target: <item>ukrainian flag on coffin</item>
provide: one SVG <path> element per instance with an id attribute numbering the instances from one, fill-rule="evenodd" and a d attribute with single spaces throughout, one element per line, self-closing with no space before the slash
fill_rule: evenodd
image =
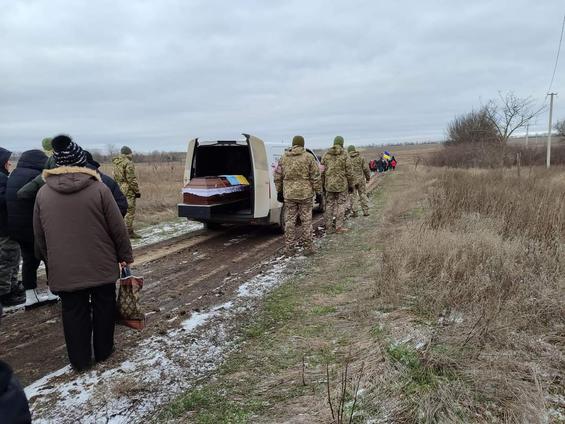
<path id="1" fill-rule="evenodd" d="M 392 157 L 390 153 L 391 152 L 385 151 L 383 155 L 383 158 L 386 160 L 391 160 Z"/>
<path id="2" fill-rule="evenodd" d="M 239 185 L 249 185 L 249 183 L 245 176 L 241 175 L 220 175 L 220 177 L 225 177 L 232 186 Z"/>

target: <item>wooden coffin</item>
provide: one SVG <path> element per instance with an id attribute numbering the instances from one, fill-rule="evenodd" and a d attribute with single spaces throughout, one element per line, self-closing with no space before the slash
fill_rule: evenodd
<path id="1" fill-rule="evenodd" d="M 233 184 L 236 180 L 231 176 L 228 177 L 224 176 L 214 176 L 212 177 L 205 177 L 193 178 L 183 189 L 183 201 L 185 204 L 198 205 L 217 205 L 233 203 L 249 200 L 250 190 L 249 184 Z"/>

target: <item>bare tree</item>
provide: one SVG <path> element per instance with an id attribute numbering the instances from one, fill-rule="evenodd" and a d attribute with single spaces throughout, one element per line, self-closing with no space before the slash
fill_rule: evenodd
<path id="1" fill-rule="evenodd" d="M 543 106 L 539 109 L 533 109 L 533 100 L 530 98 L 519 98 L 514 93 L 510 92 L 504 95 L 500 92 L 498 101 L 494 100 L 489 101 L 484 108 L 487 117 L 496 128 L 498 135 L 498 143 L 505 145 L 514 132 L 520 128 L 525 127 L 531 119 L 541 112 L 544 108 Z"/>
<path id="2" fill-rule="evenodd" d="M 565 119 L 563 119 L 557 121 L 554 127 L 560 137 L 565 137 Z"/>
<path id="3" fill-rule="evenodd" d="M 108 156 L 112 157 L 117 155 L 119 151 L 116 145 L 114 144 L 107 144 L 106 147 L 106 149 Z"/>

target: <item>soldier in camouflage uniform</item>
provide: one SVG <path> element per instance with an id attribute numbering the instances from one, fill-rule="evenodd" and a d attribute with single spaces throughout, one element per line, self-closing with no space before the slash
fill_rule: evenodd
<path id="1" fill-rule="evenodd" d="M 133 225 L 136 211 L 136 200 L 141 197 L 134 164 L 132 158 L 132 151 L 129 147 L 125 146 L 121 148 L 121 154 L 112 160 L 114 167 L 114 179 L 119 185 L 121 190 L 127 198 L 128 206 L 127 213 L 125 217 L 125 221 L 129 234 L 131 238 L 140 238 L 140 236 L 135 233 Z"/>
<path id="2" fill-rule="evenodd" d="M 9 160 L 12 152 L 0 147 L 0 305 L 5 306 L 12 306 L 24 303 L 26 299 L 24 289 L 18 283 L 18 275 L 20 259 L 20 249 L 19 244 L 8 236 L 7 220 L 6 191 L 7 182 L 11 164 Z"/>
<path id="3" fill-rule="evenodd" d="M 304 137 L 295 135 L 292 142 L 292 148 L 283 155 L 275 171 L 275 184 L 277 192 L 277 200 L 284 201 L 285 225 L 285 251 L 290 255 L 302 240 L 307 253 L 314 253 L 312 223 L 313 195 L 321 193 L 322 188 L 319 167 L 313 156 L 304 150 Z M 296 238 L 296 230 L 297 218 L 300 219 L 302 230 L 301 237 Z"/>
<path id="4" fill-rule="evenodd" d="M 352 216 L 356 218 L 359 204 L 360 201 L 364 217 L 369 215 L 369 201 L 367 195 L 366 182 L 369 182 L 370 178 L 370 171 L 368 165 L 363 157 L 356 151 L 355 146 L 351 145 L 348 148 L 348 152 L 351 162 L 352 170 L 354 178 L 354 189 L 351 195 L 352 205 Z"/>
<path id="5" fill-rule="evenodd" d="M 347 204 L 347 195 L 348 191 L 352 191 L 354 180 L 349 156 L 343 148 L 344 138 L 338 135 L 334 140 L 334 145 L 324 155 L 322 159 L 322 164 L 324 168 L 322 175 L 323 182 L 326 195 L 326 205 L 325 218 L 326 232 L 330 233 L 333 232 L 333 221 L 335 217 L 335 231 L 339 233 L 347 231 L 344 226 L 344 217 Z"/>

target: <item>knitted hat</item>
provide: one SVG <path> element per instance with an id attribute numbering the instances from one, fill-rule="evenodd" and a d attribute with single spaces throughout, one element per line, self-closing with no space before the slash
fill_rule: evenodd
<path id="1" fill-rule="evenodd" d="M 127 146 L 123 146 L 121 149 L 121 154 L 126 155 L 130 155 L 132 154 L 132 150 Z"/>
<path id="2" fill-rule="evenodd" d="M 349 145 L 347 149 L 349 153 L 350 152 L 355 152 L 356 150 L 354 145 Z"/>
<path id="3" fill-rule="evenodd" d="M 305 144 L 304 137 L 299 135 L 297 135 L 293 137 L 292 144 L 294 146 L 299 146 L 304 147 Z"/>
<path id="4" fill-rule="evenodd" d="M 49 152 L 53 150 L 52 143 L 52 138 L 48 137 L 47 137 L 42 140 L 42 146 L 43 150 Z"/>
<path id="5" fill-rule="evenodd" d="M 344 143 L 344 140 L 342 136 L 336 136 L 334 139 L 334 146 L 337 145 L 343 147 Z"/>
<path id="6" fill-rule="evenodd" d="M 72 140 L 69 136 L 63 135 L 59 135 L 52 139 L 52 146 L 54 151 L 53 155 L 55 159 L 57 166 L 85 166 L 87 162 L 85 153 L 81 147 L 74 142 Z"/>

